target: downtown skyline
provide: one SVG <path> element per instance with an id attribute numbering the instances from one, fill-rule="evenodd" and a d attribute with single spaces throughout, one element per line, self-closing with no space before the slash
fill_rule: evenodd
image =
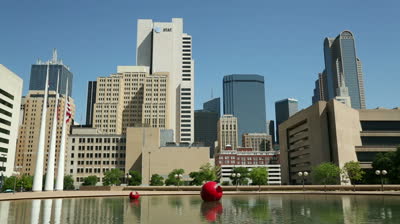
<path id="1" fill-rule="evenodd" d="M 53 48 L 58 48 L 59 56 L 74 74 L 73 97 L 76 102 L 77 110 L 76 119 L 78 123 L 85 124 L 87 83 L 99 76 L 107 76 L 112 73 L 117 65 L 135 65 L 136 25 L 138 19 L 153 19 L 159 21 L 168 21 L 173 17 L 182 17 L 185 22 L 185 32 L 193 35 L 193 54 L 196 64 L 195 93 L 195 109 L 200 109 L 202 104 L 211 98 L 212 90 L 215 97 L 222 97 L 222 76 L 234 73 L 256 73 L 265 77 L 265 84 L 267 120 L 275 119 L 274 102 L 284 98 L 295 98 L 299 100 L 299 109 L 310 106 L 315 77 L 323 68 L 323 41 L 325 37 L 334 36 L 346 29 L 350 30 L 355 34 L 357 56 L 362 58 L 367 108 L 374 108 L 380 106 L 391 108 L 399 105 L 389 99 L 396 93 L 397 75 L 395 55 L 400 46 L 395 40 L 400 37 L 400 32 L 392 29 L 390 21 L 395 22 L 398 16 L 394 14 L 399 5 L 388 3 L 381 4 L 373 9 L 378 12 L 376 20 L 369 24 L 366 17 L 371 9 L 371 3 L 354 10 L 352 15 L 345 9 L 341 17 L 334 17 L 334 7 L 326 11 L 326 15 L 318 14 L 321 18 L 315 28 L 306 24 L 318 17 L 305 15 L 311 11 L 317 11 L 323 8 L 324 4 L 314 3 L 314 8 L 306 9 L 298 15 L 298 20 L 305 23 L 296 28 L 290 21 L 293 16 L 283 19 L 271 10 L 280 8 L 285 16 L 283 5 L 260 5 L 260 9 L 251 5 L 245 6 L 238 2 L 227 8 L 225 14 L 227 18 L 217 17 L 216 10 L 224 6 L 216 4 L 216 9 L 210 9 L 211 13 L 208 19 L 200 15 L 196 7 L 207 7 L 207 3 L 189 5 L 187 11 L 162 10 L 145 4 L 134 7 L 130 4 L 125 5 L 134 12 L 140 6 L 144 10 L 139 13 L 131 13 L 115 18 L 101 18 L 100 14 L 105 11 L 106 5 L 100 3 L 97 8 L 88 10 L 88 14 L 95 17 L 87 19 L 83 10 L 85 3 L 75 6 L 58 3 L 66 9 L 76 10 L 77 15 L 75 19 L 66 19 L 64 14 L 60 13 L 61 20 L 46 20 L 55 16 L 51 11 L 43 11 L 44 16 L 23 23 L 24 18 L 30 18 L 36 14 L 29 12 L 17 20 L 1 20 L 0 24 L 8 29 L 13 26 L 17 29 L 14 35 L 6 34 L 0 38 L 1 53 L 0 58 L 1 62 L 21 77 L 25 81 L 23 96 L 27 93 L 31 65 L 39 58 L 43 60 L 48 59 Z M 3 17 L 18 9 L 24 10 L 11 3 L 5 3 L 10 12 L 0 10 Z M 244 6 L 242 17 L 234 18 L 234 14 L 239 10 L 240 6 Z M 122 26 L 126 32 L 121 38 L 115 32 Z M 383 46 L 379 32 L 384 32 L 388 37 Z M 37 10 L 48 10 L 56 5 L 38 9 L 42 3 L 37 3 Z M 43 35 L 46 30 L 56 36 Z M 70 33 L 63 38 L 58 37 L 64 32 Z M 36 30 L 26 27 L 36 25 Z M 109 7 L 126 10 L 114 5 Z M 25 28 L 25 32 L 23 37 L 19 35 Z M 46 24 L 53 28 L 45 30 Z M 280 21 L 271 22 L 271 17 Z M 356 15 L 364 19 L 354 19 Z M 67 26 L 67 30 L 59 29 Z M 207 35 L 208 31 L 214 35 Z M 35 39 L 31 42 L 26 40 Z"/>

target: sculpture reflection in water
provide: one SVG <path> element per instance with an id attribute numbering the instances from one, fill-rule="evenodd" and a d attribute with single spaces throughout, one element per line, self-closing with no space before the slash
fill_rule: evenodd
<path id="1" fill-rule="evenodd" d="M 212 201 L 210 202 L 203 202 L 201 206 L 201 213 L 204 218 L 208 221 L 210 222 L 214 222 L 220 217 L 223 212 L 223 207 L 220 201 Z"/>

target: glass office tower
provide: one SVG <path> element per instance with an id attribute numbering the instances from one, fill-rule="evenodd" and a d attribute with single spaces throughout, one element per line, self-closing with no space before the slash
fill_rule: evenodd
<path id="1" fill-rule="evenodd" d="M 245 133 L 266 133 L 266 115 L 265 98 L 264 77 L 259 75 L 245 74 L 235 74 L 224 76 L 223 81 L 223 106 L 224 114 L 230 114 L 238 118 L 238 125 L 239 145 L 242 145 L 241 136 Z"/>
<path id="2" fill-rule="evenodd" d="M 276 140 L 278 144 L 279 142 L 279 125 L 293 115 L 298 112 L 298 100 L 289 98 L 285 99 L 275 102 L 276 126 L 276 134 L 277 138 Z"/>
<path id="3" fill-rule="evenodd" d="M 59 89 L 58 93 L 65 95 L 67 86 L 67 79 L 68 81 L 68 95 L 71 96 L 72 94 L 72 89 L 73 75 L 70 71 L 68 67 L 62 63 L 62 61 L 57 59 L 57 52 L 55 49 L 53 52 L 53 58 L 47 62 L 43 62 L 39 61 L 35 64 L 32 65 L 31 70 L 31 74 L 29 86 L 29 90 L 45 90 L 45 86 L 47 70 L 48 63 L 50 67 L 49 70 L 49 91 L 56 91 L 57 85 L 57 78 L 59 73 Z"/>

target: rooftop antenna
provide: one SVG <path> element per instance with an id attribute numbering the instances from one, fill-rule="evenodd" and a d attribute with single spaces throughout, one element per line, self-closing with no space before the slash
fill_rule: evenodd
<path id="1" fill-rule="evenodd" d="M 57 49 L 55 47 L 53 50 L 52 61 L 52 63 L 55 64 L 57 63 L 57 57 L 58 57 L 57 53 Z"/>
<path id="2" fill-rule="evenodd" d="M 211 88 L 211 99 L 213 99 L 213 88 Z"/>

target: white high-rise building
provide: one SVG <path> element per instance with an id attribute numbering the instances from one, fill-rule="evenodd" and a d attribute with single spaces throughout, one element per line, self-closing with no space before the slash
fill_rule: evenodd
<path id="1" fill-rule="evenodd" d="M 14 168 L 15 157 L 19 123 L 21 102 L 21 97 L 23 84 L 23 80 L 13 72 L 9 70 L 4 66 L 0 64 L 0 171 L 3 176 L 11 176 Z"/>
<path id="2" fill-rule="evenodd" d="M 150 74 L 161 72 L 167 72 L 170 74 L 169 79 L 170 86 L 168 95 L 170 104 L 168 109 L 169 113 L 168 126 L 174 130 L 175 136 L 175 141 L 180 142 L 192 143 L 194 139 L 194 62 L 192 59 L 192 40 L 191 36 L 183 32 L 183 20 L 180 18 L 173 18 L 171 22 L 153 22 L 153 20 L 143 19 L 138 20 L 136 59 L 136 64 L 140 66 L 150 66 Z"/>

